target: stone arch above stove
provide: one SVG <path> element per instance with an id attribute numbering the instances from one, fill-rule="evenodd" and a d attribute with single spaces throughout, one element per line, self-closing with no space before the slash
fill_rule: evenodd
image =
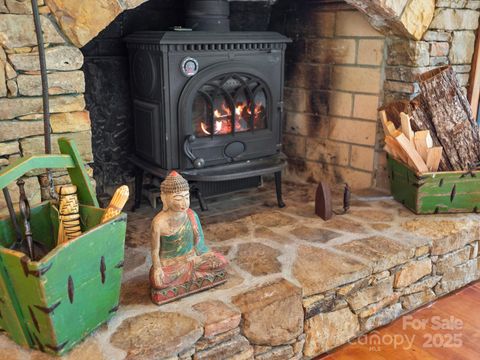
<path id="1" fill-rule="evenodd" d="M 95 37 L 123 11 L 136 7 L 149 0 L 45 0 L 61 29 L 71 42 L 78 47 L 82 47 Z M 365 14 L 374 27 L 388 34 L 392 33 L 416 40 L 420 40 L 433 19 L 435 7 L 435 0 L 344 0 Z M 316 2 L 332 3 L 336 1 L 327 0 L 320 1 Z M 275 0 L 270 2 L 274 4 Z"/>

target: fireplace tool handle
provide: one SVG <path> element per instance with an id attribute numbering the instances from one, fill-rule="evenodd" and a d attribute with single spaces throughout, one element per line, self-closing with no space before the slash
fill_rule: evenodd
<path id="1" fill-rule="evenodd" d="M 205 160 L 202 158 L 198 158 L 194 155 L 191 147 L 191 143 L 193 143 L 196 139 L 197 138 L 193 135 L 188 135 L 190 136 L 187 136 L 184 142 L 183 147 L 185 155 L 191 160 L 195 168 L 199 169 L 204 167 L 205 165 Z"/>

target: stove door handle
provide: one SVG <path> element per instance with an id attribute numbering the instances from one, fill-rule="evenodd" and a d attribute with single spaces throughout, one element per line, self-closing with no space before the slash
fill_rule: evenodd
<path id="1" fill-rule="evenodd" d="M 205 165 L 205 160 L 202 158 L 197 158 L 193 153 L 193 151 L 191 147 L 191 143 L 193 143 L 196 139 L 197 138 L 193 135 L 188 135 L 185 140 L 183 145 L 183 149 L 185 154 L 192 162 L 194 167 L 198 169 L 203 168 Z"/>

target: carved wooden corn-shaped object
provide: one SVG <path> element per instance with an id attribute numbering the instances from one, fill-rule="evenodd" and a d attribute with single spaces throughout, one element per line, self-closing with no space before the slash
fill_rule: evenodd
<path id="1" fill-rule="evenodd" d="M 59 195 L 59 212 L 60 224 L 58 240 L 58 244 L 71 240 L 81 235 L 79 204 L 77 194 L 77 188 L 75 185 L 57 186 L 57 191 Z"/>
<path id="2" fill-rule="evenodd" d="M 112 199 L 105 211 L 104 215 L 102 216 L 101 223 L 104 223 L 117 216 L 120 214 L 128 199 L 129 195 L 129 189 L 127 185 L 123 185 L 116 190 Z"/>

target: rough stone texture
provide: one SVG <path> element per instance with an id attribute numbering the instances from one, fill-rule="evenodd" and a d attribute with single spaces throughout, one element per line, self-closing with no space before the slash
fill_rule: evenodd
<path id="1" fill-rule="evenodd" d="M 245 236 L 248 232 L 249 229 L 245 221 L 234 221 L 221 227 L 216 224 L 207 224 L 204 228 L 205 237 L 213 241 L 224 241 L 229 240 L 233 238 Z"/>
<path id="2" fill-rule="evenodd" d="M 379 272 L 391 268 L 396 265 L 403 264 L 413 257 L 414 253 L 411 247 L 388 238 L 380 236 L 376 236 L 357 240 L 335 247 L 338 249 L 346 253 L 354 254 L 363 258 L 372 266 L 374 272 Z"/>
<path id="3" fill-rule="evenodd" d="M 290 359 L 295 355 L 291 346 L 280 346 L 282 347 L 277 347 L 270 351 L 266 353 L 258 355 L 255 356 L 255 360 L 279 360 Z"/>
<path id="4" fill-rule="evenodd" d="M 469 246 L 467 246 L 461 249 L 439 257 L 435 264 L 435 274 L 443 274 L 450 271 L 455 266 L 465 262 L 470 259 L 470 254 L 471 250 Z"/>
<path id="5" fill-rule="evenodd" d="M 78 48 L 71 46 L 61 46 L 48 47 L 45 51 L 46 63 L 47 70 L 54 71 L 71 71 L 80 69 L 83 63 L 83 56 L 81 52 Z M 38 54 L 36 51 L 31 53 L 19 54 L 9 54 L 8 58 L 16 70 L 27 71 L 39 71 L 40 69 Z"/>
<path id="6" fill-rule="evenodd" d="M 235 260 L 239 267 L 244 270 L 255 276 L 260 276 L 281 272 L 281 265 L 277 258 L 281 253 L 280 251 L 259 243 L 246 243 L 239 246 Z"/>
<path id="7" fill-rule="evenodd" d="M 455 31 L 453 34 L 453 38 L 451 47 L 449 55 L 449 60 L 451 64 L 470 64 L 472 60 L 474 51 L 475 39 L 475 33 L 472 31 Z"/>
<path id="8" fill-rule="evenodd" d="M 412 310 L 420 306 L 429 302 L 433 301 L 436 297 L 435 293 L 430 289 L 429 289 L 424 290 L 424 291 L 408 295 L 402 298 L 401 301 L 402 305 L 405 310 Z"/>
<path id="9" fill-rule="evenodd" d="M 340 234 L 326 229 L 322 229 L 309 227 L 302 225 L 293 228 L 290 233 L 300 239 L 311 242 L 316 243 L 326 243 L 333 239 L 334 239 L 340 236 Z"/>
<path id="10" fill-rule="evenodd" d="M 369 331 L 373 329 L 387 324 L 396 318 L 399 317 L 402 312 L 402 305 L 399 303 L 397 303 L 384 309 L 372 316 L 365 320 L 362 324 L 362 330 Z"/>
<path id="11" fill-rule="evenodd" d="M 439 296 L 457 289 L 464 285 L 468 284 L 474 280 L 478 279 L 479 275 L 478 270 L 478 258 L 469 261 L 463 264 L 453 267 L 450 271 L 445 273 L 441 281 L 435 286 L 434 290 L 437 296 Z"/>
<path id="12" fill-rule="evenodd" d="M 408 2 L 401 16 L 400 21 L 407 31 L 414 39 L 418 40 L 422 39 L 424 33 L 425 33 L 433 19 L 435 6 L 435 0 L 414 0 Z"/>
<path id="13" fill-rule="evenodd" d="M 28 98 L 0 98 L 0 119 L 12 119 L 23 115 L 32 114 L 37 114 L 42 112 L 42 97 L 30 97 Z M 74 95 L 72 96 L 60 96 L 50 97 L 50 110 L 52 113 L 61 112 L 71 112 L 84 110 L 85 106 L 85 101 L 82 95 Z"/>
<path id="14" fill-rule="evenodd" d="M 394 287 L 399 288 L 407 286 L 413 283 L 432 272 L 432 263 L 430 258 L 424 258 L 426 259 L 411 262 L 402 267 L 400 271 L 395 274 Z"/>
<path id="15" fill-rule="evenodd" d="M 327 312 L 331 311 L 335 304 L 335 298 L 333 293 L 327 296 L 323 295 L 316 295 L 309 297 L 303 299 L 303 306 L 305 314 L 305 319 L 308 319 L 320 313 Z"/>
<path id="16" fill-rule="evenodd" d="M 6 78 L 5 69 L 5 62 L 0 59 L 0 97 L 4 97 L 7 96 Z"/>
<path id="17" fill-rule="evenodd" d="M 359 332 L 359 325 L 357 317 L 347 308 L 333 312 L 320 314 L 305 321 L 305 328 L 306 338 L 304 348 L 304 355 L 308 357 L 312 357 L 320 354 L 345 343 Z"/>
<path id="18" fill-rule="evenodd" d="M 472 220 L 463 220 L 459 218 L 455 219 L 443 219 L 439 221 L 434 221 L 424 218 L 416 218 L 416 219 L 405 221 L 402 225 L 404 230 L 415 233 L 417 235 L 428 237 L 432 239 L 432 244 L 431 255 L 441 255 L 461 248 L 467 244 L 470 240 L 480 238 L 479 233 L 480 228 L 473 226 Z"/>
<path id="19" fill-rule="evenodd" d="M 0 141 L 5 141 L 17 139 L 20 137 L 24 137 L 36 135 L 40 135 L 44 133 L 43 126 L 43 122 L 39 121 L 0 121 Z"/>
<path id="20" fill-rule="evenodd" d="M 146 206 L 129 213 L 127 244 L 120 307 L 116 316 L 108 325 L 101 328 L 71 353 L 75 360 L 86 358 L 119 360 L 126 359 L 160 359 L 190 360 L 195 353 L 198 358 L 240 360 L 259 358 L 290 360 L 302 358 L 302 347 L 314 354 L 322 351 L 322 347 L 338 346 L 349 339 L 392 320 L 401 314 L 432 300 L 432 287 L 436 298 L 478 278 L 478 214 L 440 215 L 433 217 L 415 216 L 393 200 L 380 200 L 369 197 L 380 195 L 375 192 L 353 192 L 351 213 L 326 222 L 313 215 L 315 185 L 284 184 L 285 198 L 289 208 L 274 210 L 295 220 L 288 225 L 257 226 L 251 218 L 252 212 L 263 213 L 275 206 L 274 185 L 266 181 L 265 188 L 250 190 L 209 203 L 209 212 L 199 212 L 202 222 L 221 227 L 232 220 L 243 221 L 247 231 L 240 237 L 233 237 L 226 243 L 213 243 L 214 247 L 229 255 L 231 264 L 227 270 L 230 276 L 227 284 L 162 306 L 161 310 L 188 320 L 165 320 L 151 303 L 147 273 L 151 259 L 144 259 L 149 252 L 149 226 L 152 218 L 157 211 Z M 284 242 L 268 242 L 269 246 L 281 249 L 282 255 L 276 258 L 282 265 L 284 280 L 273 281 L 280 275 L 238 277 L 236 253 L 242 244 L 266 241 L 257 239 L 254 231 L 260 228 L 292 239 Z M 342 284 L 312 295 L 301 294 L 301 290 L 290 283 L 302 283 L 295 273 L 295 262 L 302 259 L 314 265 L 309 273 L 309 278 L 330 276 L 338 279 L 329 282 Z M 435 266 L 440 264 L 446 271 L 441 275 L 427 275 L 405 287 L 392 290 L 392 277 L 416 263 L 431 260 Z M 305 242 L 287 234 L 300 223 L 313 229 L 330 228 L 331 223 L 339 225 L 331 228 L 343 235 L 327 243 L 302 246 Z M 203 324 L 207 325 L 207 334 L 211 324 L 223 325 L 221 312 L 235 306 L 244 313 L 243 320 L 239 326 L 208 338 L 203 335 Z M 1 352 L 10 359 L 54 360 L 51 356 L 22 349 L 2 334 L 0 341 Z M 407 259 L 407 264 L 396 264 L 398 259 L 390 263 L 391 267 L 383 271 L 373 271 L 374 265 L 378 263 L 378 254 L 396 256 L 390 238 L 409 249 L 408 254 L 415 254 L 415 259 Z M 431 255 L 429 250 L 433 239 L 442 242 L 448 236 L 465 237 L 463 245 L 458 247 L 459 242 L 442 244 L 454 248 L 441 255 Z M 347 254 L 337 246 L 357 241 L 376 244 L 379 251 L 370 253 L 352 250 Z M 361 216 L 361 212 L 384 213 L 390 227 L 381 231 L 382 239 L 372 240 L 381 235 L 370 225 L 377 224 L 375 216 Z M 38 180 L 33 177 L 27 179 L 27 195 L 35 197 L 38 192 Z M 15 153 L 19 151 L 17 140 L 4 143 L 0 142 L 0 149 Z M 262 344 L 248 343 L 247 333 L 262 337 Z M 456 227 L 438 223 L 447 220 L 459 223 L 462 230 L 459 234 Z M 18 186 L 11 184 L 12 198 L 18 199 Z M 352 231 L 344 223 L 356 222 L 352 229 L 362 228 L 364 233 Z M 279 339 L 275 331 L 281 333 L 282 341 L 273 345 L 268 337 Z M 334 191 L 335 207 L 341 203 L 341 194 Z M 361 273 L 356 281 L 354 275 L 347 274 L 351 267 Z M 182 330 L 184 322 L 191 323 L 194 330 Z M 205 315 L 195 310 L 195 306 L 206 306 Z M 410 223 L 412 231 L 405 228 L 404 223 L 416 219 L 421 221 Z M 168 331 L 181 331 L 181 336 L 169 336 Z M 169 355 L 156 354 L 174 348 Z M 178 344 L 185 340 L 184 332 L 188 341 L 178 348 Z M 0 195 L 0 210 L 5 208 Z M 350 264 L 352 257 L 360 262 Z M 249 207 L 238 207 L 239 202 Z M 111 338 L 114 344 L 107 344 Z M 353 313 L 352 306 L 358 309 Z"/>
<path id="21" fill-rule="evenodd" d="M 0 156 L 4 155 L 8 155 L 16 153 L 20 152 L 19 151 L 19 146 L 18 142 L 14 141 L 16 142 L 8 142 L 0 143 Z"/>
<path id="22" fill-rule="evenodd" d="M 242 332 L 249 340 L 253 344 L 274 346 L 283 344 L 292 340 L 299 336 L 302 332 L 303 328 L 303 313 L 301 297 L 301 289 L 295 286 L 283 279 L 270 284 L 265 285 L 236 296 L 231 301 L 241 310 L 243 321 L 241 326 Z M 288 317 L 283 316 L 288 313 Z"/>
<path id="23" fill-rule="evenodd" d="M 58 72 L 49 74 L 48 77 L 49 94 L 52 95 L 76 93 L 83 93 L 85 90 L 85 83 L 83 71 L 74 71 L 72 72 Z M 38 96 L 42 95 L 41 75 L 19 75 L 17 78 L 18 87 L 20 95 L 29 96 Z"/>
<path id="24" fill-rule="evenodd" d="M 172 356 L 192 347 L 197 340 L 202 336 L 202 330 L 201 325 L 195 320 L 186 316 L 176 313 L 165 313 L 157 311 L 158 312 L 149 313 L 126 319 L 112 336 L 111 341 L 113 345 L 126 351 L 128 359 L 136 360 L 167 357 Z"/>
<path id="25" fill-rule="evenodd" d="M 346 298 L 351 308 L 356 312 L 360 309 L 370 304 L 375 303 L 393 294 L 393 290 L 392 286 L 393 282 L 393 276 L 386 279 L 381 281 L 376 284 L 360 290 L 351 295 Z"/>
<path id="26" fill-rule="evenodd" d="M 430 26 L 431 29 L 450 30 L 456 30 L 460 29 L 467 30 L 476 30 L 478 23 L 479 13 L 473 10 L 443 9 L 438 9 L 435 11 L 435 15 L 432 22 Z"/>
<path id="27" fill-rule="evenodd" d="M 193 357 L 194 360 L 218 360 L 229 359 L 237 354 L 241 354 L 247 351 L 252 351 L 252 347 L 246 338 L 240 335 L 238 335 L 233 338 L 216 346 L 200 352 L 196 352 Z"/>
<path id="28" fill-rule="evenodd" d="M 69 0 L 46 0 L 46 2 L 64 33 L 70 40 L 74 44 L 78 47 L 84 46 L 117 17 L 123 10 L 120 4 L 117 0 L 85 0 L 81 1 Z"/>
<path id="29" fill-rule="evenodd" d="M 303 287 L 304 296 L 309 296 L 321 293 L 334 288 L 360 279 L 370 274 L 370 269 L 365 265 L 358 261 L 327 250 L 304 246 L 298 248 L 297 259 L 293 268 L 293 274 Z"/>
<path id="30" fill-rule="evenodd" d="M 86 131 L 91 129 L 91 123 L 88 111 L 78 111 L 80 112 L 57 113 L 51 114 L 50 118 L 52 131 L 54 133 L 60 133 L 73 132 Z"/>
<path id="31" fill-rule="evenodd" d="M 402 290 L 402 294 L 406 295 L 422 291 L 433 288 L 440 280 L 442 276 L 430 276 L 432 277 L 427 277 L 417 282 Z"/>
<path id="32" fill-rule="evenodd" d="M 85 162 L 91 162 L 93 159 L 91 144 L 91 131 L 86 131 L 82 132 L 65 134 L 53 134 L 51 138 L 52 138 L 52 153 L 59 153 L 58 144 L 58 138 L 62 137 L 66 137 L 75 141 L 79 150 L 80 154 Z M 40 136 L 36 137 L 27 138 L 20 140 L 20 144 L 22 149 L 23 156 L 38 154 L 44 152 L 44 136 Z"/>
<path id="33" fill-rule="evenodd" d="M 206 301 L 194 305 L 193 308 L 204 316 L 204 320 L 203 324 L 204 328 L 204 337 L 212 337 L 236 328 L 240 324 L 241 315 L 239 311 L 228 306 L 224 303 L 220 301 Z"/>
<path id="34" fill-rule="evenodd" d="M 398 38 L 389 38 L 387 41 L 387 65 L 393 65 L 422 66 L 429 66 L 429 43 L 422 41 L 414 41 Z"/>
<path id="35" fill-rule="evenodd" d="M 231 330 L 224 333 L 222 333 L 213 337 L 209 338 L 202 337 L 195 345 L 195 349 L 199 352 L 213 347 L 216 345 L 227 342 L 235 337 L 240 334 L 240 328 L 236 328 Z"/>
<path id="36" fill-rule="evenodd" d="M 8 49 L 25 47 L 26 46 L 33 46 L 37 45 L 37 41 L 35 33 L 33 20 L 31 15 L 0 14 L 0 45 Z M 57 31 L 52 23 L 47 17 L 42 15 L 41 18 L 42 29 L 45 43 L 56 44 L 64 43 L 64 39 Z"/>
<path id="37" fill-rule="evenodd" d="M 31 2 L 27 0 L 5 0 L 5 4 L 8 9 L 8 11 L 12 14 L 32 14 L 32 11 Z"/>

